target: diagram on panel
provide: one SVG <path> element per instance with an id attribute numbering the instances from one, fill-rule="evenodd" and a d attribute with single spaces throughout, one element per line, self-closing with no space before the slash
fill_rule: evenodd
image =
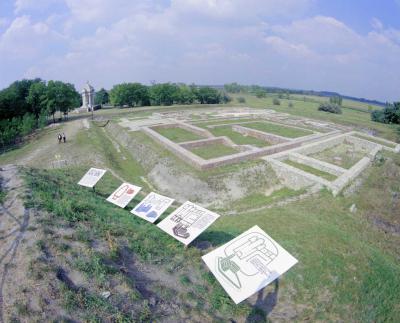
<path id="1" fill-rule="evenodd" d="M 132 213 L 152 223 L 168 209 L 172 203 L 173 203 L 174 199 L 152 192 L 146 196 L 144 200 L 137 205 L 131 212 Z"/>
<path id="2" fill-rule="evenodd" d="M 217 257 L 217 266 L 218 270 L 231 284 L 237 288 L 241 288 L 243 286 L 239 275 L 252 276 L 259 274 L 263 275 L 267 278 L 270 274 L 268 266 L 278 255 L 278 250 L 274 243 L 267 237 L 257 232 L 253 232 L 227 245 L 224 249 L 225 257 Z"/>
<path id="3" fill-rule="evenodd" d="M 178 223 L 172 228 L 174 235 L 185 239 L 189 238 L 190 234 L 189 235 L 188 229 L 198 221 L 207 211 L 199 208 L 194 205 L 187 205 L 180 208 L 179 212 L 177 212 L 171 217 L 171 221 Z"/>
<path id="4" fill-rule="evenodd" d="M 163 230 L 186 245 L 192 241 L 200 234 L 220 216 L 213 212 L 191 202 L 187 201 L 157 225 Z"/>

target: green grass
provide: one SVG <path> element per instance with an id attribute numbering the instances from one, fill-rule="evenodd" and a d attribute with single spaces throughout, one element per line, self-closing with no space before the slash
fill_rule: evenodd
<path id="1" fill-rule="evenodd" d="M 384 211 L 395 221 L 395 209 L 386 209 L 394 195 L 389 192 L 400 191 L 398 179 L 392 172 L 400 172 L 400 157 L 392 154 L 386 154 L 386 161 L 375 165 L 367 171 L 365 181 L 360 192 L 348 197 L 339 196 L 335 198 L 327 191 L 284 206 L 249 212 L 249 208 L 271 202 L 265 197 L 255 195 L 236 203 L 240 210 L 233 216 L 223 216 L 201 235 L 198 240 L 208 240 L 215 248 L 254 225 L 258 225 L 268 233 L 299 260 L 298 264 L 280 279 L 279 298 L 288 309 L 301 308 L 296 313 L 298 320 L 327 321 L 339 320 L 352 321 L 394 321 L 400 314 L 400 295 L 397 291 L 400 283 L 400 266 L 397 258 L 400 251 L 400 237 L 390 236 L 379 230 L 369 220 L 369 214 L 376 216 Z M 201 251 L 193 247 L 186 249 L 172 238 L 162 233 L 151 224 L 131 216 L 129 212 L 112 206 L 104 200 L 119 182 L 108 173 L 99 183 L 97 193 L 77 186 L 76 182 L 83 173 L 85 169 L 69 169 L 64 171 L 46 170 L 29 170 L 26 175 L 32 194 L 32 204 L 45 209 L 56 218 L 62 218 L 74 225 L 81 223 L 89 226 L 91 233 L 98 239 L 106 239 L 108 231 L 112 237 L 125 240 L 136 257 L 145 263 L 157 264 L 158 268 L 189 277 L 194 286 L 204 286 L 189 291 L 182 297 L 201 300 L 211 313 L 224 313 L 224 317 L 232 317 L 236 320 L 245 319 L 251 309 L 246 302 L 238 306 L 234 305 L 213 277 L 201 263 Z M 99 300 L 91 298 L 91 293 L 77 296 L 67 291 L 72 307 L 85 308 L 100 317 L 114 313 L 118 309 L 102 307 L 101 312 L 97 305 Z M 89 261 L 88 269 L 94 276 L 103 274 L 105 270 L 97 259 Z M 353 202 L 357 204 L 357 214 L 351 214 L 348 209 Z M 189 286 L 187 277 L 177 283 Z M 287 190 L 275 194 L 292 195 Z M 75 302 L 76 297 L 83 302 Z"/>
<path id="2" fill-rule="evenodd" d="M 244 122 L 250 122 L 255 120 L 256 119 L 246 118 L 238 118 L 234 119 L 230 118 L 232 119 L 222 119 L 212 120 L 195 123 L 192 123 L 199 127 L 202 127 L 209 130 L 211 129 L 206 126 L 215 125 L 219 125 L 238 124 Z"/>
<path id="3" fill-rule="evenodd" d="M 250 308 L 247 304 L 235 305 L 228 297 L 212 276 L 206 281 L 203 277 L 204 271 L 201 259 L 201 251 L 195 248 L 185 249 L 183 245 L 166 234 L 161 234 L 154 225 L 133 216 L 127 211 L 113 206 L 104 200 L 120 182 L 108 172 L 96 186 L 96 192 L 80 187 L 76 183 L 85 171 L 82 167 L 65 170 L 39 170 L 33 169 L 27 170 L 24 176 L 32 192 L 29 203 L 49 212 L 55 220 L 62 219 L 66 221 L 73 227 L 78 228 L 82 225 L 90 227 L 90 234 L 98 240 L 109 241 L 110 237 L 124 244 L 138 261 L 157 266 L 158 270 L 173 273 L 179 277 L 185 277 L 190 271 L 190 281 L 194 284 L 200 284 L 206 288 L 210 296 L 215 299 L 213 304 L 208 304 L 208 308 L 213 307 L 209 315 L 222 315 L 245 316 L 250 312 Z M 91 292 L 82 290 L 76 291 L 66 289 L 64 295 L 65 305 L 70 312 L 77 308 L 97 317 L 113 317 L 119 309 L 102 299 L 94 296 Z M 101 256 L 95 253 L 87 259 L 78 259 L 75 263 L 76 267 L 102 286 L 111 279 L 114 272 Z M 189 282 L 188 277 L 177 281 L 177 287 L 185 300 L 185 293 L 194 293 L 197 299 L 204 299 L 204 295 L 186 288 Z"/>
<path id="4" fill-rule="evenodd" d="M 244 125 L 245 127 L 261 131 L 270 133 L 289 138 L 295 138 L 304 136 L 309 135 L 313 133 L 312 131 L 299 129 L 283 125 L 273 124 L 275 123 L 263 122 L 255 122 L 253 123 L 247 123 Z"/>
<path id="5" fill-rule="evenodd" d="M 188 130 L 176 127 L 174 128 L 167 128 L 153 127 L 155 128 L 151 128 L 156 131 L 160 134 L 172 141 L 178 143 L 182 142 L 191 141 L 202 139 L 204 139 L 205 138 L 201 136 L 189 131 Z"/>
<path id="6" fill-rule="evenodd" d="M 360 149 L 356 149 L 354 145 L 350 144 L 343 143 L 330 148 L 326 149 L 322 151 L 308 155 L 311 157 L 317 159 L 348 169 L 355 165 L 359 161 L 366 156 L 367 151 Z M 338 156 L 341 159 L 337 159 Z"/>
<path id="7" fill-rule="evenodd" d="M 204 159 L 210 159 L 219 157 L 233 154 L 238 153 L 238 151 L 231 147 L 222 144 L 214 143 L 213 144 L 205 145 L 198 147 L 193 148 L 189 149 L 195 154 L 203 158 Z"/>
<path id="8" fill-rule="evenodd" d="M 295 167 L 304 171 L 323 178 L 329 181 L 334 181 L 338 177 L 334 175 L 317 169 L 313 167 L 287 159 L 283 161 L 283 162 L 291 166 Z"/>
<path id="9" fill-rule="evenodd" d="M 238 212 L 244 212 L 250 209 L 255 209 L 264 207 L 269 205 L 276 201 L 297 196 L 305 193 L 305 190 L 294 190 L 287 188 L 283 188 L 273 192 L 271 195 L 266 196 L 265 194 L 257 193 L 251 194 L 243 198 L 233 201 L 229 208 L 230 210 L 234 210 Z"/>
<path id="10" fill-rule="evenodd" d="M 235 131 L 233 131 L 231 126 L 221 126 L 208 130 L 215 136 L 225 136 L 231 139 L 235 144 L 240 145 L 252 145 L 257 147 L 261 147 L 268 146 L 268 142 L 259 139 L 251 136 L 245 136 Z"/>
<path id="11" fill-rule="evenodd" d="M 350 109 L 345 106 L 342 107 L 342 114 L 339 115 L 318 111 L 319 103 L 328 100 L 327 98 L 317 97 L 320 101 L 309 100 L 309 96 L 305 96 L 307 101 L 303 101 L 303 96 L 299 96 L 299 100 L 292 100 L 280 99 L 282 105 L 278 106 L 273 106 L 273 100 L 274 96 L 269 96 L 265 98 L 258 98 L 252 95 L 244 94 L 231 94 L 234 99 L 239 96 L 244 96 L 246 100 L 246 106 L 263 109 L 267 108 L 274 109 L 278 112 L 282 112 L 297 116 L 304 117 L 346 125 L 355 127 L 359 129 L 366 129 L 375 130 L 378 134 L 380 136 L 393 141 L 400 140 L 400 137 L 397 132 L 398 125 L 389 125 L 371 121 L 370 114 L 365 112 L 354 109 Z M 368 110 L 368 104 L 358 103 L 357 105 L 362 106 L 364 110 Z M 294 101 L 294 107 L 288 107 L 288 101 Z M 233 101 L 231 105 L 241 106 Z"/>

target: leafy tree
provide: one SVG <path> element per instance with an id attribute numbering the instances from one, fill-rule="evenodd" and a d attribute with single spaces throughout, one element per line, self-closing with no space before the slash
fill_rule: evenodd
<path id="1" fill-rule="evenodd" d="M 384 109 L 380 110 L 376 110 L 371 113 L 371 117 L 372 121 L 391 124 L 400 124 L 400 102 L 396 102 L 392 104 L 387 104 L 387 105 Z"/>
<path id="2" fill-rule="evenodd" d="M 46 83 L 44 81 L 40 81 L 34 83 L 30 86 L 28 94 L 26 98 L 26 102 L 30 105 L 30 111 L 34 114 L 37 119 L 43 109 L 46 109 L 47 101 L 47 97 L 46 93 L 47 89 Z"/>
<path id="3" fill-rule="evenodd" d="M 206 86 L 198 89 L 197 94 L 197 100 L 202 104 L 216 104 L 221 102 L 221 95 L 217 89 L 210 87 Z"/>
<path id="4" fill-rule="evenodd" d="M 26 113 L 23 117 L 22 119 L 20 131 L 21 131 L 21 135 L 24 136 L 32 132 L 36 127 L 36 120 L 35 115 L 28 113 Z"/>
<path id="5" fill-rule="evenodd" d="M 109 93 L 103 88 L 100 89 L 100 90 L 96 92 L 95 97 L 95 103 L 96 105 L 100 105 L 109 103 Z"/>
<path id="6" fill-rule="evenodd" d="M 118 84 L 113 87 L 110 92 L 110 100 L 112 104 L 116 106 L 120 106 L 127 105 L 132 107 L 137 106 L 149 105 L 150 100 L 148 88 L 146 86 L 139 83 L 121 83 L 123 84 Z"/>
<path id="7" fill-rule="evenodd" d="M 342 97 L 338 96 L 333 96 L 329 98 L 329 102 L 333 104 L 336 104 L 340 106 L 342 105 Z"/>
<path id="8" fill-rule="evenodd" d="M 64 83 L 60 81 L 49 81 L 47 87 L 46 95 L 47 97 L 47 107 L 48 111 L 53 117 L 53 122 L 55 122 L 55 115 L 56 111 L 60 111 L 60 113 L 66 113 L 73 108 L 79 105 L 79 101 L 80 95 L 75 89 L 73 85 L 69 83 Z"/>
<path id="9" fill-rule="evenodd" d="M 150 96 L 152 104 L 153 105 L 171 105 L 175 103 L 179 102 L 179 87 L 175 84 L 168 83 L 164 83 L 162 84 L 156 84 L 151 87 L 150 92 Z"/>
<path id="10" fill-rule="evenodd" d="M 184 84 L 180 85 L 179 85 L 178 91 L 177 94 L 176 103 L 181 104 L 192 104 L 195 102 L 196 98 L 196 91 L 193 89 L 196 89 L 192 86 L 188 86 Z"/>

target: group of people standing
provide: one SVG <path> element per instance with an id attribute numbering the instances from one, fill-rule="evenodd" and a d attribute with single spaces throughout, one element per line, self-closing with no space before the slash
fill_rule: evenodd
<path id="1" fill-rule="evenodd" d="M 66 138 L 65 133 L 59 133 L 58 136 L 58 141 L 60 144 L 63 140 L 64 144 L 66 142 Z"/>

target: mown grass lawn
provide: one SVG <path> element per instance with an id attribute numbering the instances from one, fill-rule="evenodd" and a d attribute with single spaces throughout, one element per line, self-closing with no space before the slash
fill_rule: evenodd
<path id="1" fill-rule="evenodd" d="M 208 130 L 213 133 L 214 136 L 225 136 L 231 139 L 235 144 L 240 145 L 252 145 L 258 147 L 262 147 L 267 146 L 270 144 L 267 142 L 254 137 L 249 136 L 245 136 L 239 133 L 232 130 L 232 126 L 219 126 L 221 127 L 216 127 Z"/>
<path id="2" fill-rule="evenodd" d="M 252 123 L 248 123 L 244 124 L 245 127 L 265 132 L 274 134 L 285 137 L 291 138 L 295 138 L 304 136 L 312 134 L 313 132 L 308 130 L 304 130 L 287 126 L 266 122 L 256 122 Z"/>
<path id="3" fill-rule="evenodd" d="M 197 140 L 204 139 L 204 137 L 189 131 L 188 130 L 176 127 L 174 128 L 164 128 L 156 127 L 152 129 L 156 131 L 160 134 L 172 141 L 177 143 Z"/>
<path id="4" fill-rule="evenodd" d="M 190 149 L 193 153 L 203 158 L 204 159 L 210 159 L 228 155 L 234 154 L 238 152 L 237 150 L 231 147 L 222 144 L 214 143 L 212 144 L 206 145 L 193 148 Z"/>

